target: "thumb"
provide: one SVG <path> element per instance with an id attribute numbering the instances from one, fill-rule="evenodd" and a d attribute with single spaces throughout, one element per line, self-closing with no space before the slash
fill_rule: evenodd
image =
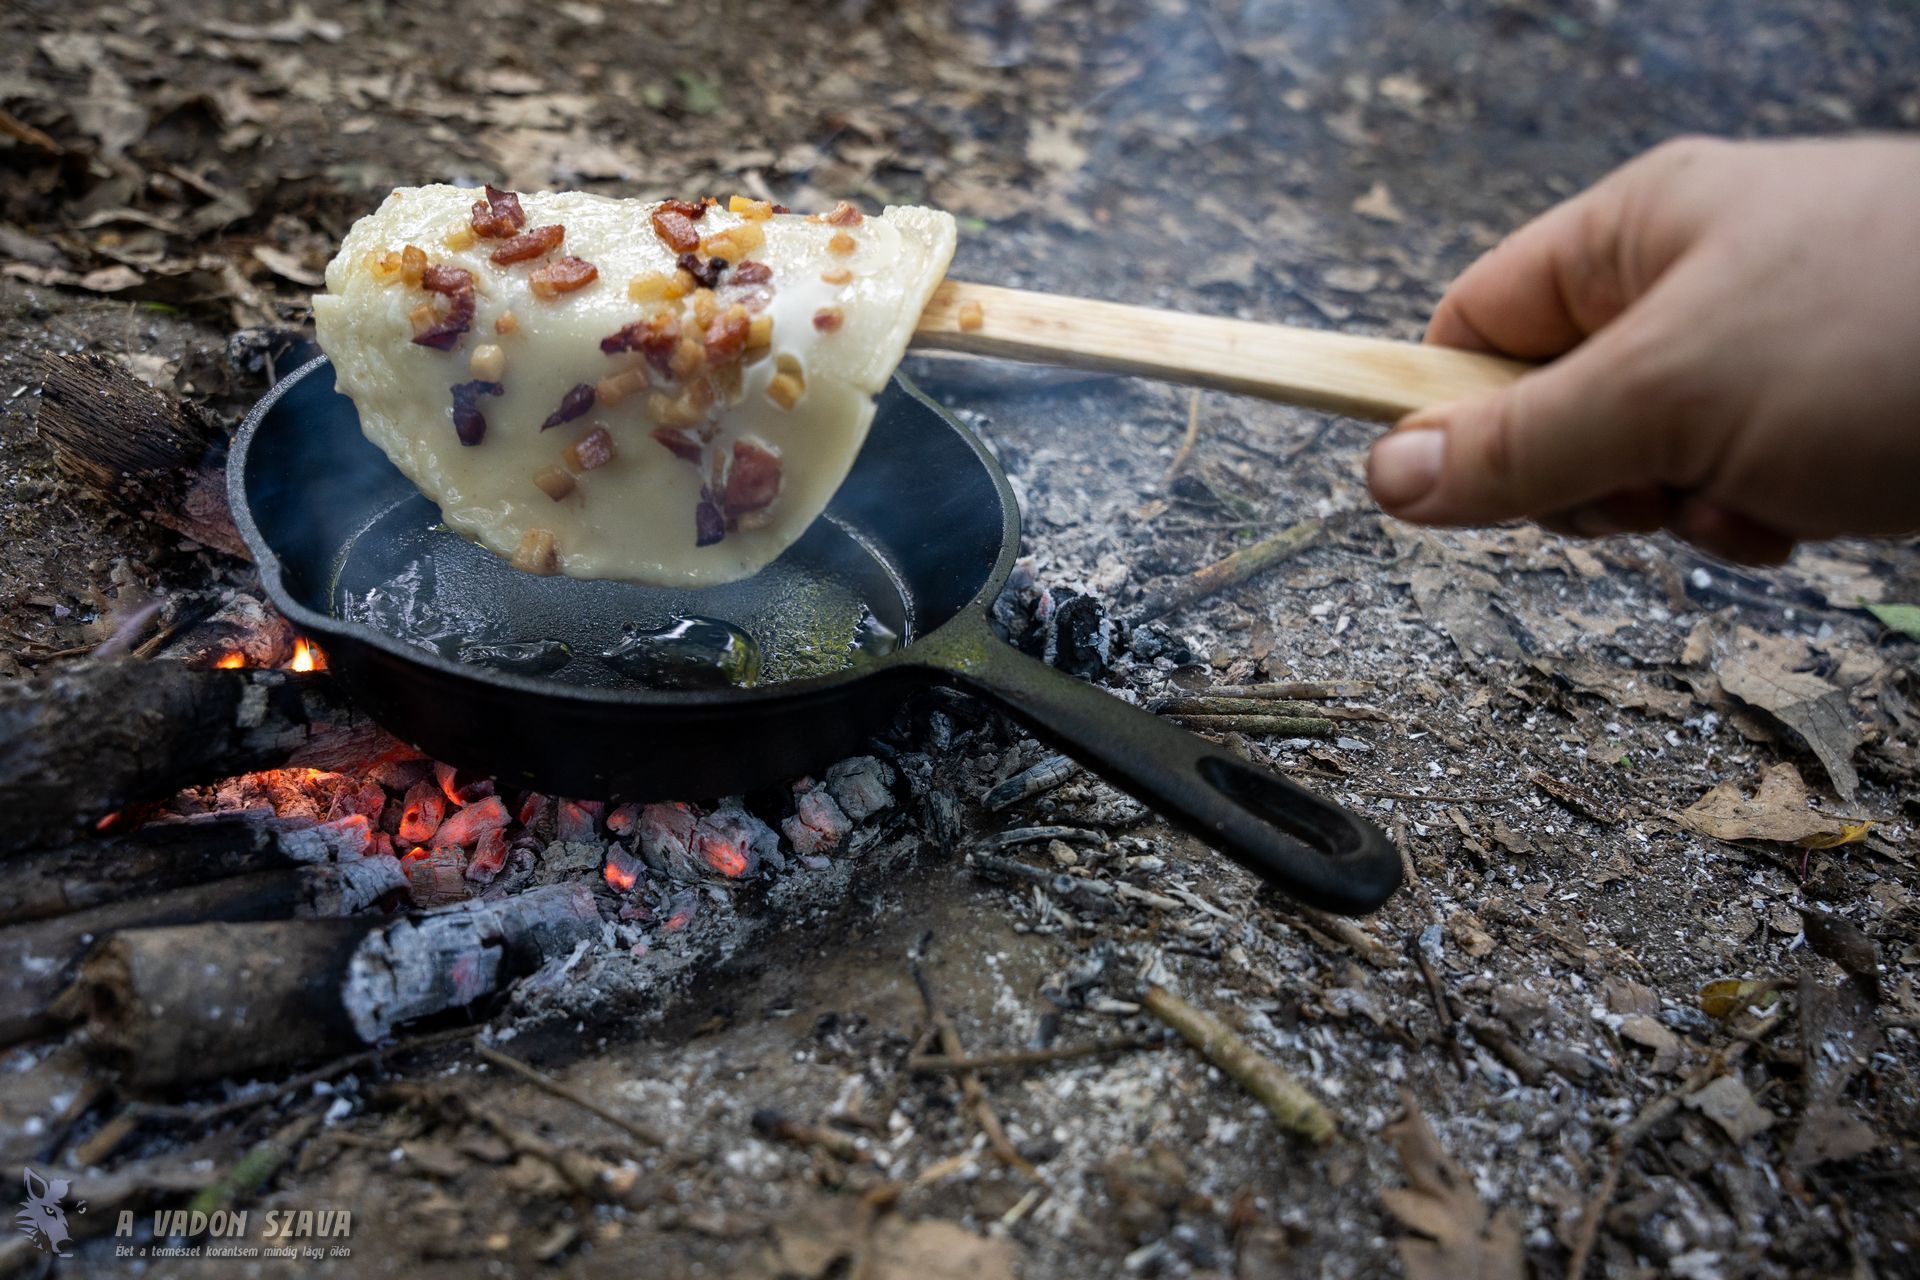
<path id="1" fill-rule="evenodd" d="M 1500 392 L 1418 411 L 1373 445 L 1368 466 L 1368 484 L 1383 509 L 1400 518 L 1426 524 L 1471 525 L 1562 512 L 1617 492 L 1660 482 L 1667 454 L 1655 437 L 1666 426 L 1650 397 L 1635 393 L 1647 383 L 1632 372 L 1649 359 L 1649 349 L 1625 323 L 1615 323 L 1551 365 L 1526 374 Z"/>

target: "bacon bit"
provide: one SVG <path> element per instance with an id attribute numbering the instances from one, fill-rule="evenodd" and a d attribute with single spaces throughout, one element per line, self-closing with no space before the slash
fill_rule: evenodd
<path id="1" fill-rule="evenodd" d="M 651 434 L 652 438 L 682 460 L 697 464 L 701 461 L 702 443 L 698 437 L 681 428 L 658 427 Z"/>
<path id="2" fill-rule="evenodd" d="M 776 202 L 771 205 L 772 213 L 784 215 L 793 212 L 788 206 Z"/>
<path id="3" fill-rule="evenodd" d="M 725 518 L 713 503 L 704 494 L 696 508 L 696 547 L 712 546 L 724 539 L 726 530 Z"/>
<path id="4" fill-rule="evenodd" d="M 523 536 L 510 561 L 513 568 L 526 572 L 545 575 L 553 573 L 557 567 L 557 554 L 554 536 L 549 530 L 535 528 L 528 530 Z"/>
<path id="5" fill-rule="evenodd" d="M 543 431 L 580 417 L 593 407 L 596 397 L 596 389 L 594 384 L 576 384 L 564 394 L 558 408 L 546 417 L 539 430 Z"/>
<path id="6" fill-rule="evenodd" d="M 594 265 L 574 256 L 567 255 L 554 259 L 530 274 L 529 283 L 532 293 L 544 300 L 550 300 L 562 294 L 579 290 L 598 278 L 598 270 Z"/>
<path id="7" fill-rule="evenodd" d="M 733 269 L 730 278 L 731 283 L 738 285 L 755 285 L 769 283 L 772 278 L 772 269 L 767 263 L 751 260 L 740 260 Z"/>
<path id="8" fill-rule="evenodd" d="M 612 407 L 628 397 L 648 388 L 650 382 L 645 365 L 637 365 L 600 379 L 595 385 L 596 403 L 606 407 Z"/>
<path id="9" fill-rule="evenodd" d="M 514 333 L 518 330 L 518 318 L 512 310 L 506 310 L 499 315 L 494 323 L 495 333 L 503 335 Z"/>
<path id="10" fill-rule="evenodd" d="M 718 202 L 710 198 L 704 198 L 700 201 L 695 202 L 673 199 L 662 201 L 660 208 L 682 215 L 692 221 L 698 221 L 710 207 Z"/>
<path id="11" fill-rule="evenodd" d="M 455 228 L 446 235 L 443 242 L 445 247 L 451 251 L 463 251 L 472 247 L 476 240 L 476 236 L 470 225 L 463 225 Z"/>
<path id="12" fill-rule="evenodd" d="M 541 256 L 559 247 L 565 238 L 564 225 L 553 224 L 533 228 L 507 239 L 490 254 L 490 261 L 496 265 L 508 265 Z"/>
<path id="13" fill-rule="evenodd" d="M 734 305 L 713 319 L 705 333 L 705 354 L 710 365 L 736 360 L 747 344 L 752 322 L 743 306 Z"/>
<path id="14" fill-rule="evenodd" d="M 855 252 L 858 247 L 858 242 L 854 237 L 843 231 L 837 231 L 829 240 L 827 246 L 830 252 L 839 255 L 849 255 Z"/>
<path id="15" fill-rule="evenodd" d="M 421 327 L 417 308 L 413 315 L 415 324 L 414 343 L 440 350 L 450 350 L 471 325 L 476 306 L 472 273 L 463 268 L 435 264 L 423 268 L 419 282 L 427 291 L 445 296 L 449 301 L 445 311 Z"/>
<path id="16" fill-rule="evenodd" d="M 641 351 L 651 366 L 663 376 L 669 373 L 671 360 L 678 348 L 680 333 L 679 318 L 671 312 L 663 312 L 628 325 L 601 341 L 601 350 L 609 356 L 635 350 Z"/>
<path id="17" fill-rule="evenodd" d="M 777 373 L 767 387 L 767 396 L 785 410 L 792 410 L 804 393 L 804 383 L 791 373 Z"/>
<path id="18" fill-rule="evenodd" d="M 724 515 L 733 518 L 768 507 L 777 497 L 782 477 L 782 463 L 779 455 L 757 441 L 739 440 L 732 445 L 730 466 L 721 500 Z"/>
<path id="19" fill-rule="evenodd" d="M 399 253 L 392 251 L 373 251 L 368 256 L 368 267 L 376 282 L 384 285 L 391 284 L 400 279 L 402 268 L 402 258 Z"/>
<path id="20" fill-rule="evenodd" d="M 849 268 L 837 267 L 822 272 L 820 276 L 821 281 L 833 285 L 844 285 L 851 282 L 853 278 L 853 273 Z"/>
<path id="21" fill-rule="evenodd" d="M 535 484 L 553 501 L 561 501 L 575 491 L 576 484 L 572 474 L 563 467 L 554 466 L 545 468 L 535 474 L 533 478 Z"/>
<path id="22" fill-rule="evenodd" d="M 503 393 L 502 383 L 477 379 L 450 387 L 453 400 L 453 422 L 460 442 L 467 446 L 479 445 L 485 436 L 488 424 L 476 404 L 479 395 L 498 396 Z"/>
<path id="23" fill-rule="evenodd" d="M 503 374 L 505 365 L 505 352 L 498 344 L 486 343 L 475 347 L 470 357 L 470 371 L 474 378 L 486 382 L 499 383 Z"/>
<path id="24" fill-rule="evenodd" d="M 816 311 L 812 319 L 813 326 L 818 332 L 829 333 L 838 331 L 844 323 L 844 311 L 838 306 L 829 306 Z"/>
<path id="25" fill-rule="evenodd" d="M 984 322 L 984 312 L 981 303 L 977 301 L 969 301 L 962 304 L 957 317 L 959 330 L 970 332 L 979 330 Z"/>
<path id="26" fill-rule="evenodd" d="M 710 290 L 717 287 L 729 264 L 726 258 L 714 257 L 703 260 L 691 252 L 682 252 L 676 260 L 677 268 L 688 275 L 696 286 Z"/>
<path id="27" fill-rule="evenodd" d="M 688 382 L 682 394 L 682 399 L 694 413 L 703 415 L 713 404 L 716 398 L 710 375 L 693 378 Z"/>
<path id="28" fill-rule="evenodd" d="M 474 203 L 471 209 L 470 223 L 475 234 L 483 238 L 496 239 L 511 236 L 525 225 L 526 217 L 516 193 L 497 189 L 488 184 L 485 188 L 485 199 Z"/>
<path id="29" fill-rule="evenodd" d="M 859 225 L 863 220 L 863 215 L 859 208 L 847 201 L 843 200 L 824 216 L 824 221 L 829 224 L 843 227 Z"/>
<path id="30" fill-rule="evenodd" d="M 655 210 L 649 218 L 656 235 L 667 247 L 677 253 L 684 253 L 693 250 L 698 246 L 700 238 L 689 215 L 678 208 L 670 207 L 681 202 L 672 202 Z"/>
<path id="31" fill-rule="evenodd" d="M 577 473 L 585 473 L 611 462 L 615 456 L 615 449 L 611 435 L 605 427 L 596 427 L 567 448 L 563 456 L 568 468 Z"/>
<path id="32" fill-rule="evenodd" d="M 424 250 L 410 244 L 403 247 L 401 254 L 401 272 L 404 283 L 409 287 L 416 287 L 422 284 L 428 263 Z"/>
<path id="33" fill-rule="evenodd" d="M 727 207 L 728 211 L 753 221 L 762 221 L 771 217 L 776 208 L 771 202 L 756 200 L 746 196 L 736 194 L 730 197 Z"/>

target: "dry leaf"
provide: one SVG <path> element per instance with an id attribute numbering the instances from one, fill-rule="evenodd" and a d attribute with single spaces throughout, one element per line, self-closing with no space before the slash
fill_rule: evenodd
<path id="1" fill-rule="evenodd" d="M 1518 1220 L 1510 1206 L 1491 1214 L 1475 1191 L 1470 1176 L 1443 1151 L 1409 1091 L 1401 1091 L 1406 1116 L 1384 1131 L 1397 1150 L 1409 1186 L 1381 1192 L 1385 1209 L 1417 1235 L 1400 1238 L 1397 1248 L 1409 1280 L 1456 1280 L 1463 1276 L 1480 1280 L 1521 1280 L 1526 1275 Z"/>
<path id="2" fill-rule="evenodd" d="M 322 273 L 306 266 L 298 255 L 281 250 L 269 245 L 257 245 L 252 250 L 252 255 L 275 274 L 293 283 L 312 288 L 319 288 L 325 282 Z"/>
<path id="3" fill-rule="evenodd" d="M 1788 638 L 1767 636 L 1744 627 L 1738 629 L 1730 645 L 1720 656 L 1713 667 L 1723 689 L 1732 697 L 1768 713 L 1795 732 L 1819 758 L 1840 798 L 1851 802 L 1858 790 L 1858 779 L 1850 757 L 1863 739 L 1844 694 L 1822 678 L 1797 668 L 1804 662 L 1804 646 Z"/>
<path id="4" fill-rule="evenodd" d="M 1489 574 L 1461 565 L 1443 567 L 1428 565 L 1414 570 L 1409 580 L 1412 594 L 1423 615 L 1448 633 L 1468 665 L 1476 669 L 1489 660 L 1525 660 L 1526 653 L 1503 617 L 1491 604 L 1499 585 Z"/>
<path id="5" fill-rule="evenodd" d="M 1736 1013 L 1752 1007 L 1767 1007 L 1777 1002 L 1778 983 L 1771 980 L 1720 979 L 1708 982 L 1701 987 L 1698 996 L 1701 1009 L 1711 1017 L 1724 1020 Z"/>
<path id="6" fill-rule="evenodd" d="M 1684 1100 L 1687 1107 L 1701 1113 L 1720 1127 L 1734 1143 L 1742 1143 L 1771 1126 L 1776 1117 L 1756 1103 L 1749 1089 L 1738 1077 L 1729 1075 L 1716 1079 Z"/>
<path id="7" fill-rule="evenodd" d="M 1752 798 L 1744 796 L 1738 784 L 1730 780 L 1717 785 L 1691 807 L 1671 816 L 1681 827 L 1696 834 L 1727 841 L 1760 840 L 1800 844 L 1810 848 L 1830 847 L 1862 838 L 1865 827 L 1809 809 L 1810 796 L 1794 765 L 1782 762 L 1764 770 Z"/>
<path id="8" fill-rule="evenodd" d="M 1366 193 L 1353 201 L 1351 207 L 1353 212 L 1361 216 L 1387 223 L 1397 224 L 1404 221 L 1405 215 L 1395 202 L 1389 189 L 1385 183 L 1376 181 Z"/>

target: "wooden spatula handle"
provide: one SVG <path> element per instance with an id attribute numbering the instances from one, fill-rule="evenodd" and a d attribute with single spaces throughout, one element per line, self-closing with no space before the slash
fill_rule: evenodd
<path id="1" fill-rule="evenodd" d="M 1144 376 L 1238 393 L 1380 421 L 1393 421 L 1417 409 L 1506 386 L 1531 366 L 1491 355 L 1301 328 L 1155 310 L 1141 307 L 950 281 L 943 282 L 922 314 L 912 346 Z"/>

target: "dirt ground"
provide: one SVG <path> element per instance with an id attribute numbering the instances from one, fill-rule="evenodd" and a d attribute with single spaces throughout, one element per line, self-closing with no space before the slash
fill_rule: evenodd
<path id="1" fill-rule="evenodd" d="M 502 1043 L 666 1142 L 659 1148 L 451 1047 L 336 1080 L 214 1126 L 159 1126 L 117 1155 L 212 1170 L 309 1118 L 256 1209 L 338 1205 L 354 1213 L 350 1274 L 1185 1276 L 1563 1275 L 1598 1196 L 1590 1276 L 1920 1275 L 1916 1201 L 1920 642 L 1863 607 L 1920 603 L 1915 543 L 1810 546 L 1778 572 L 1734 571 L 1661 537 L 1576 545 L 1526 527 L 1434 535 L 1381 518 L 1364 492 L 1365 424 L 1170 387 L 915 358 L 907 369 L 988 439 L 1016 483 L 1033 579 L 1126 612 L 1147 587 L 1305 519 L 1326 520 L 1325 537 L 1266 576 L 1138 631 L 1105 679 L 1126 698 L 1268 679 L 1370 681 L 1332 739 L 1235 739 L 1236 746 L 1376 819 L 1405 851 L 1409 885 L 1357 931 L 1300 911 L 1086 775 L 1003 814 L 979 807 L 985 788 L 1047 753 L 965 708 L 917 709 L 912 724 L 970 789 L 958 855 L 928 850 L 882 892 L 712 976 L 693 1014 L 631 1011 Z M 98 350 L 232 418 L 265 385 L 259 353 L 306 322 L 305 298 L 341 232 L 394 184 L 485 180 L 646 195 L 769 193 L 791 204 L 933 202 L 963 218 L 957 278 L 1411 339 L 1449 279 L 1508 229 L 1660 139 L 1689 130 L 1754 135 L 1920 128 L 1920 11 L 1909 4 L 1294 3 L 1271 0 L 769 4 L 567 0 L 551 5 L 196 4 L 11 3 L 0 20 L 0 461 L 0 675 L 17 676 L 88 650 L 147 599 L 246 585 L 250 570 L 113 512 L 57 475 L 32 425 L 43 353 Z M 924 1017 L 908 966 L 915 953 L 973 1053 L 1145 1034 L 1143 975 L 1220 1014 L 1326 1102 L 1340 1131 L 1325 1148 L 1286 1136 L 1236 1082 L 1177 1046 L 984 1073 L 985 1095 L 1034 1175 L 996 1161 L 952 1078 L 904 1069 Z M 983 879 L 959 856 L 1005 826 L 1093 828 L 1098 843 L 1017 849 L 1035 867 L 1160 896 L 1103 914 L 1077 894 Z M 73 1086 L 34 1049 L 0 1059 L 24 1084 L 0 1102 L 0 1147 L 25 1161 Z M 45 1273 L 225 1275 L 246 1262 L 116 1259 L 101 1239 Z M 500 1135 L 489 1114 L 593 1162 L 586 1184 Z M 847 1135 L 851 1153 L 756 1131 L 765 1109 Z M 1460 1169 L 1422 1181 L 1436 1153 L 1395 1124 L 1411 1104 Z M 1168 476 L 1192 410 L 1197 444 Z"/>

